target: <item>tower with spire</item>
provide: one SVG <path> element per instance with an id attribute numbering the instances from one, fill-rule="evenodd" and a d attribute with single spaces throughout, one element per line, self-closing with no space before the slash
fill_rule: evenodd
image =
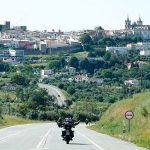
<path id="1" fill-rule="evenodd" d="M 140 26 L 144 25 L 143 24 L 143 21 L 142 21 L 140 16 L 138 22 L 137 20 L 137 25 Z"/>
<path id="2" fill-rule="evenodd" d="M 127 16 L 127 20 L 125 20 L 125 29 L 130 29 L 131 25 L 131 19 L 130 21 L 129 16 Z"/>

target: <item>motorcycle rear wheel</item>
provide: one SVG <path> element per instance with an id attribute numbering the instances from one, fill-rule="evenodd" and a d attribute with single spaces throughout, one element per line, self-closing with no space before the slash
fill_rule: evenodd
<path id="1" fill-rule="evenodd" d="M 66 140 L 66 144 L 69 144 L 69 140 Z"/>

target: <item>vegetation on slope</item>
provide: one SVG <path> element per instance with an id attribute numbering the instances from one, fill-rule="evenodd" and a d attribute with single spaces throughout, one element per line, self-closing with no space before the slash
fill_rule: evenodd
<path id="1" fill-rule="evenodd" d="M 134 98 L 127 99 L 114 104 L 111 106 L 109 108 L 104 114 L 99 122 L 95 125 L 91 127 L 93 129 L 99 132 L 101 132 L 107 134 L 127 140 L 137 144 L 137 145 L 145 147 L 150 149 L 150 92 L 145 92 L 147 93 L 137 94 L 132 97 Z M 128 130 L 128 121 L 129 120 L 125 119 L 125 112 L 129 110 L 132 110 L 134 113 L 134 117 L 131 121 L 131 130 L 129 134 Z"/>

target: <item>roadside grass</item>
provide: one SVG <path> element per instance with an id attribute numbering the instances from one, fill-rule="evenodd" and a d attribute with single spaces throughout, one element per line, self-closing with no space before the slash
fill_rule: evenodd
<path id="1" fill-rule="evenodd" d="M 61 89 L 61 91 L 64 95 L 66 99 L 70 99 L 71 97 L 71 95 L 64 90 Z"/>
<path id="2" fill-rule="evenodd" d="M 70 56 L 75 57 L 81 57 L 86 58 L 88 56 L 88 52 L 84 51 L 83 52 L 71 53 Z"/>
<path id="3" fill-rule="evenodd" d="M 134 95 L 133 98 L 127 99 L 124 100 L 116 103 L 109 107 L 109 108 L 106 112 L 102 117 L 99 122 L 98 122 L 94 125 L 90 127 L 88 127 L 92 129 L 102 133 L 111 135 L 118 138 L 132 142 L 140 146 L 150 149 L 150 92 L 144 92 L 146 93 L 138 94 Z M 132 131 L 128 132 L 128 121 L 129 120 L 125 119 L 125 112 L 129 110 L 132 110 L 134 113 L 134 117 L 131 121 L 131 130 Z"/>
<path id="4" fill-rule="evenodd" d="M 4 115 L 4 116 L 0 118 L 0 128 L 2 128 L 11 126 L 16 125 L 26 124 L 35 123 L 40 123 L 43 121 L 39 121 L 24 119 L 12 116 Z"/>

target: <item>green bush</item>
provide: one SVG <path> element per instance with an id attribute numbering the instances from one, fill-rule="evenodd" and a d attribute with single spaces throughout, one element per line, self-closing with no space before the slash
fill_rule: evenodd
<path id="1" fill-rule="evenodd" d="M 37 120 L 38 118 L 38 111 L 33 110 L 31 111 L 27 114 L 27 117 L 30 119 Z"/>
<path id="2" fill-rule="evenodd" d="M 45 112 L 39 112 L 38 116 L 39 120 L 47 120 L 47 113 Z"/>
<path id="3" fill-rule="evenodd" d="M 142 116 L 147 117 L 149 114 L 147 109 L 145 108 L 147 107 L 142 107 L 142 108 L 141 112 Z"/>

